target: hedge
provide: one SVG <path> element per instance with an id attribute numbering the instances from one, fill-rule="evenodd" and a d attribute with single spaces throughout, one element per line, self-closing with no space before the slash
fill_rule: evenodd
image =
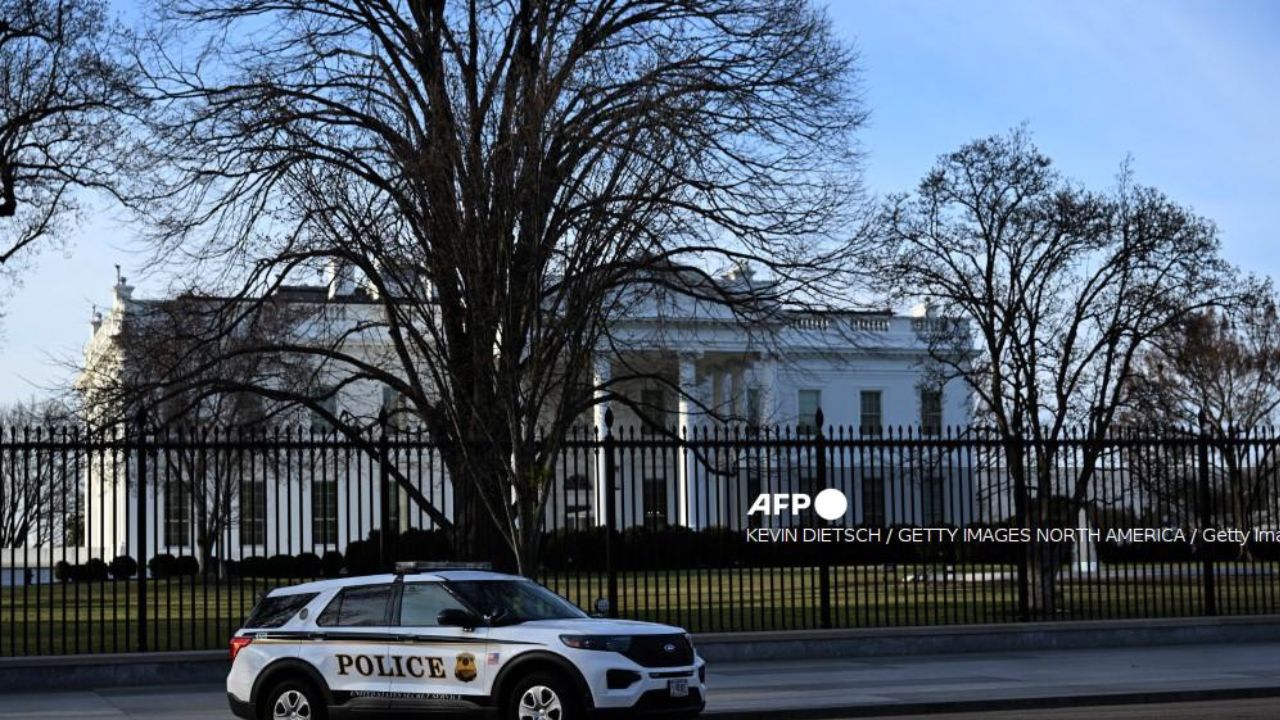
<path id="1" fill-rule="evenodd" d="M 126 555 L 122 555 L 113 559 L 109 565 L 109 570 L 112 577 L 117 580 L 124 580 L 132 578 L 138 573 L 138 564 L 136 560 L 130 556 Z"/>
<path id="2" fill-rule="evenodd" d="M 390 562 L 405 561 L 447 561 L 455 559 L 452 547 L 446 534 L 439 530 L 410 529 L 401 533 L 390 541 Z M 347 547 L 345 558 L 345 566 L 349 574 L 354 575 L 372 574 L 381 571 L 380 560 L 381 530 L 372 530 L 365 539 L 353 541 Z"/>
<path id="3" fill-rule="evenodd" d="M 54 579 L 60 582 L 100 582 L 108 580 L 109 572 L 107 564 L 100 559 L 95 558 L 87 561 L 83 564 L 72 564 L 65 561 L 58 561 L 54 567 Z"/>

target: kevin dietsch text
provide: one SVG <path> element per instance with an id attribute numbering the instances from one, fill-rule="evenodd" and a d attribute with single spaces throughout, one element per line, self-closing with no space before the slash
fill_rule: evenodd
<path id="1" fill-rule="evenodd" d="M 1006 543 L 1013 544 L 1078 542 L 1147 543 L 1230 544 L 1239 545 L 1280 542 L 1280 530 L 1267 529 L 1211 528 L 1185 530 L 1180 528 L 1018 528 L 817 528 L 755 528 L 745 531 L 749 543 L 836 543 L 845 544 L 942 543 Z"/>

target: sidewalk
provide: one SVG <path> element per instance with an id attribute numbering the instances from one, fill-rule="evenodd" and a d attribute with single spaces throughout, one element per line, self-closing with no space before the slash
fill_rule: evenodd
<path id="1" fill-rule="evenodd" d="M 760 718 L 836 718 L 893 714 L 983 710 L 1144 701 L 1280 696 L 1280 643 L 1106 649 L 740 663 L 714 664 L 709 675 L 711 693 L 707 716 L 723 720 L 750 720 Z M 185 718 L 189 720 L 228 720 L 223 688 L 219 685 L 0 695 L 0 720 L 96 718 Z"/>
<path id="2" fill-rule="evenodd" d="M 723 718 L 804 717 L 844 717 L 882 713 L 931 712 L 1092 704 L 1108 701 L 1133 702 L 1166 699 L 1179 701 L 1225 697 L 1280 696 L 1280 643 L 1166 646 L 1162 647 L 1047 651 L 846 659 L 823 659 L 769 663 L 744 663 L 713 666 L 709 675 L 711 694 L 708 710 Z"/>

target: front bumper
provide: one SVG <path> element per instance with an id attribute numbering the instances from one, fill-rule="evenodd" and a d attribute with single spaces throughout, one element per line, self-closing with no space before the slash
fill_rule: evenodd
<path id="1" fill-rule="evenodd" d="M 591 713 L 591 717 L 601 719 L 624 718 L 667 718 L 671 719 L 692 718 L 701 713 L 706 706 L 702 688 L 691 688 L 687 697 L 679 698 L 670 698 L 665 689 L 646 691 L 640 696 L 635 705 L 625 708 L 598 708 Z"/>
<path id="2" fill-rule="evenodd" d="M 698 657 L 692 666 L 654 668 L 641 666 L 618 654 L 608 662 L 597 665 L 595 671 L 587 675 L 592 691 L 594 709 L 593 718 L 633 717 L 683 718 L 697 716 L 706 705 L 705 661 Z M 611 671 L 621 671 L 634 675 L 638 680 L 625 687 L 609 688 L 608 678 Z M 674 680 L 685 680 L 688 684 L 688 696 L 671 697 L 669 683 Z"/>

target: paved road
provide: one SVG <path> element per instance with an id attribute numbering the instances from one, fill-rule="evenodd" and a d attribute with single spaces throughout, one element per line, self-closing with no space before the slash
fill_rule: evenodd
<path id="1" fill-rule="evenodd" d="M 1021 703 L 1020 707 L 1049 707 L 1067 702 L 1113 702 L 1119 696 L 1185 700 L 1280 695 L 1280 643 L 1043 651 L 883 658 L 818 659 L 780 662 L 724 663 L 711 665 L 708 715 L 727 720 L 808 716 L 873 715 L 890 708 L 917 713 L 947 709 L 971 712 L 991 707 L 992 702 Z M 0 695 L 0 720 L 60 720 L 64 718 L 229 720 L 223 689 L 218 684 L 195 687 Z M 988 711 L 969 717 L 1038 718 L 1164 718 L 1178 715 L 1137 714 L 1139 707 L 1116 708 L 1111 716 L 1095 708 L 1071 711 L 1020 711 L 998 716 Z M 1221 716 L 1190 714 L 1184 716 L 1234 718 L 1237 707 L 1250 711 L 1259 703 L 1223 704 Z M 1260 704 L 1273 709 L 1270 714 L 1237 717 L 1280 717 L 1280 699 Z"/>
<path id="2" fill-rule="evenodd" d="M 90 720 L 157 720 L 161 718 L 181 718 L 185 720 L 226 720 L 233 717 L 226 710 L 224 697 L 214 688 L 201 686 L 150 690 L 79 692 L 62 693 L 55 697 L 0 695 L 0 718 L 7 720 L 73 720 L 82 718 Z M 869 719 L 864 716 L 858 720 L 1274 720 L 1277 716 L 1278 701 L 1274 699 L 1253 699 L 1149 705 L 1133 705 L 997 712 L 882 717 Z"/>
<path id="3" fill-rule="evenodd" d="M 1024 710 L 970 714 L 919 715 L 872 718 L 859 718 L 858 720 L 1223 720 L 1274 720 L 1280 713 L 1280 703 L 1275 699 L 1255 699 L 1189 703 L 1088 707 L 1048 710 Z"/>
<path id="4" fill-rule="evenodd" d="M 778 663 L 746 663 L 710 666 L 711 709 L 723 712 L 792 708 L 868 708 L 915 705 L 929 707 L 950 704 L 970 704 L 976 710 L 995 699 L 1020 702 L 1049 698 L 1083 699 L 1109 696 L 1199 692 L 1280 691 L 1280 643 L 1031 651 L 999 653 L 827 660 L 819 659 Z M 1280 700 L 1275 717 L 1280 717 Z"/>

